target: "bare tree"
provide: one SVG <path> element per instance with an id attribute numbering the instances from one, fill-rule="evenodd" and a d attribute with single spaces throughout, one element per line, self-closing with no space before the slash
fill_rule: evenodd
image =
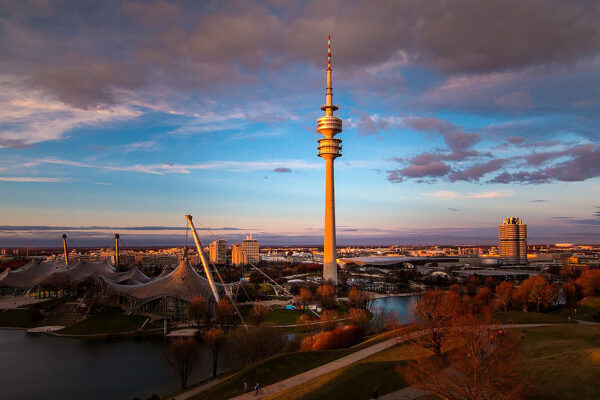
<path id="1" fill-rule="evenodd" d="M 212 377 L 217 377 L 217 372 L 218 356 L 220 348 L 224 340 L 224 334 L 222 329 L 218 328 L 210 328 L 203 336 L 204 340 L 209 344 L 212 358 Z"/>
<path id="2" fill-rule="evenodd" d="M 437 356 L 420 358 L 409 364 L 402 371 L 407 382 L 411 385 L 429 392 L 444 400 L 470 400 L 491 399 L 514 400 L 524 399 L 524 383 L 518 368 L 519 361 L 515 351 L 516 342 L 502 333 L 490 327 L 491 317 L 487 314 L 475 316 L 469 313 L 455 319 L 454 339 L 457 346 L 445 359 Z"/>
<path id="3" fill-rule="evenodd" d="M 166 355 L 166 359 L 169 365 L 179 373 L 182 389 L 186 389 L 188 379 L 193 370 L 198 366 L 199 360 L 199 351 L 197 341 L 193 338 L 176 338 L 172 340 Z"/>
<path id="4" fill-rule="evenodd" d="M 317 297 L 321 304 L 323 308 L 328 309 L 334 309 L 336 306 L 335 291 L 333 285 L 325 284 L 327 285 L 322 285 L 317 288 Z"/>
<path id="5" fill-rule="evenodd" d="M 440 356 L 442 351 L 442 343 L 451 328 L 453 319 L 458 312 L 461 306 L 460 296 L 454 291 L 445 292 L 430 290 L 420 296 L 415 306 L 415 318 L 430 334 L 422 337 L 420 341 L 423 346 L 432 350 L 436 356 Z"/>
<path id="6" fill-rule="evenodd" d="M 503 282 L 496 286 L 496 291 L 494 301 L 496 307 L 501 309 L 506 312 L 511 301 L 513 293 L 514 284 L 511 282 Z"/>
<path id="7" fill-rule="evenodd" d="M 243 328 L 238 328 L 231 333 L 231 339 L 228 346 L 237 357 L 241 366 L 248 365 L 283 351 L 288 348 L 289 342 L 286 337 L 281 335 L 281 333 L 275 329 L 264 324 L 256 327 L 250 327 L 247 331 Z"/>
<path id="8" fill-rule="evenodd" d="M 225 298 L 221 298 L 218 302 L 215 307 L 215 319 L 216 323 L 226 330 L 228 329 L 228 325 L 231 325 L 233 322 L 235 313 L 234 308 L 230 301 Z"/>
<path id="9" fill-rule="evenodd" d="M 200 296 L 194 296 L 191 300 L 188 309 L 188 317 L 196 322 L 198 328 L 199 328 L 201 321 L 207 319 L 209 314 L 208 303 L 204 297 Z"/>
<path id="10" fill-rule="evenodd" d="M 250 318 L 253 323 L 257 326 L 266 321 L 268 317 L 270 312 L 268 308 L 262 305 L 255 304 L 251 310 L 250 311 Z"/>
<path id="11" fill-rule="evenodd" d="M 365 309 L 367 308 L 371 298 L 370 294 L 368 292 L 362 291 L 355 287 L 353 287 L 349 292 L 348 296 L 350 304 L 352 308 L 360 308 Z"/>

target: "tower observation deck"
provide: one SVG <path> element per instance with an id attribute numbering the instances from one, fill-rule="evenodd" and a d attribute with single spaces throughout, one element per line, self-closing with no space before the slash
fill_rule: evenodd
<path id="1" fill-rule="evenodd" d="M 318 140 L 318 156 L 323 158 L 326 163 L 325 204 L 324 245 L 324 256 L 323 279 L 337 285 L 336 238 L 335 209 L 334 178 L 334 160 L 341 156 L 342 140 L 334 136 L 342 131 L 342 120 L 332 114 L 339 108 L 332 104 L 332 98 L 333 94 L 332 87 L 331 50 L 330 37 L 328 37 L 328 65 L 326 74 L 327 78 L 326 97 L 326 104 L 320 108 L 325 111 L 325 115 L 317 120 L 317 131 L 325 137 Z"/>

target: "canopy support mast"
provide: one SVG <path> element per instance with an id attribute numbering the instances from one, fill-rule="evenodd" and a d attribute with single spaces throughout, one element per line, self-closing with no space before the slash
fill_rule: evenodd
<path id="1" fill-rule="evenodd" d="M 200 240 L 197 234 L 196 230 L 192 221 L 192 216 L 188 214 L 185 216 L 190 226 L 194 239 L 207 279 L 214 296 L 217 303 L 220 299 L 215 283 L 204 254 Z"/>

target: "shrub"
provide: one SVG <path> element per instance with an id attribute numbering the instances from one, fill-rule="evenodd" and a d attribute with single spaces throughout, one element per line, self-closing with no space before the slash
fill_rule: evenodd
<path id="1" fill-rule="evenodd" d="M 337 328 L 332 331 L 323 331 L 307 337 L 302 340 L 300 347 L 300 351 L 314 351 L 338 349 L 348 347 L 357 343 L 363 338 L 363 333 L 362 329 L 354 325 L 348 325 Z"/>

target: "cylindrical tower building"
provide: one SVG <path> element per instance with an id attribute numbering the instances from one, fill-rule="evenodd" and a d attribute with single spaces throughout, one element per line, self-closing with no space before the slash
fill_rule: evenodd
<path id="1" fill-rule="evenodd" d="M 527 226 L 520 218 L 512 217 L 503 220 L 503 224 L 499 226 L 499 249 L 502 262 L 507 265 L 523 265 L 527 264 Z"/>
<path id="2" fill-rule="evenodd" d="M 334 178 L 334 160 L 341 156 L 342 140 L 334 137 L 342 131 L 342 120 L 333 115 L 334 111 L 338 110 L 338 107 L 332 104 L 332 78 L 330 37 L 328 37 L 328 62 L 327 73 L 326 104 L 320 108 L 325 111 L 325 115 L 317 120 L 317 131 L 325 137 L 318 140 L 318 156 L 323 158 L 326 163 L 325 200 L 324 248 L 324 256 L 323 279 L 337 285 L 336 238 L 335 209 Z"/>

